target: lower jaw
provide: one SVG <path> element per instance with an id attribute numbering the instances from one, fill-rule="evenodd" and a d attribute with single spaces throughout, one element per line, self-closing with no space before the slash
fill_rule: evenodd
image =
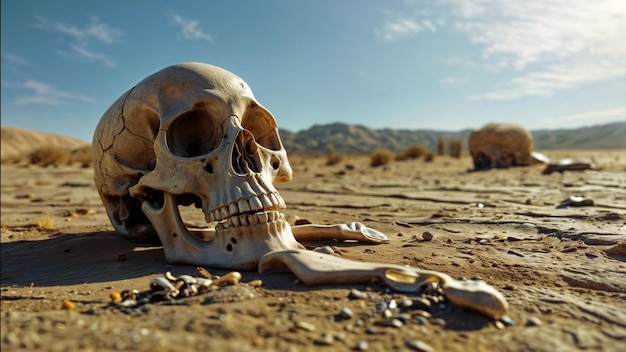
<path id="1" fill-rule="evenodd" d="M 236 268 L 242 270 L 257 270 L 257 266 L 260 259 L 263 255 L 276 250 L 293 249 L 303 248 L 296 240 L 293 235 L 290 224 L 283 220 L 270 221 L 271 222 L 248 226 L 233 227 L 225 229 L 216 230 L 216 234 L 212 241 L 220 250 L 225 265 L 219 265 L 226 268 Z M 212 254 L 207 253 L 208 257 Z"/>

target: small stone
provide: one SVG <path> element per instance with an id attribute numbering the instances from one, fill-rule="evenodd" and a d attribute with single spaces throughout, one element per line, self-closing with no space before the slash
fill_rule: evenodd
<path id="1" fill-rule="evenodd" d="M 340 318 L 345 319 L 349 319 L 353 318 L 354 314 L 350 308 L 345 307 L 343 308 L 342 308 L 338 315 L 339 315 Z"/>
<path id="2" fill-rule="evenodd" d="M 413 320 L 416 324 L 421 325 L 426 325 L 428 322 L 429 321 L 425 318 L 421 316 L 417 316 L 413 317 Z"/>
<path id="3" fill-rule="evenodd" d="M 454 244 L 454 240 L 452 238 L 448 238 L 446 241 L 446 243 L 450 244 Z"/>
<path id="4" fill-rule="evenodd" d="M 392 310 L 394 310 L 398 308 L 398 305 L 396 300 L 395 299 L 391 299 L 388 304 L 388 308 Z"/>
<path id="5" fill-rule="evenodd" d="M 409 340 L 405 342 L 405 345 L 410 349 L 414 351 L 425 352 L 434 352 L 435 350 L 433 347 L 420 340 Z"/>
<path id="6" fill-rule="evenodd" d="M 378 330 L 372 327 L 367 327 L 365 330 L 366 333 L 372 335 L 378 334 L 379 333 Z"/>
<path id="7" fill-rule="evenodd" d="M 202 267 L 196 267 L 196 275 L 202 278 L 208 279 L 212 279 L 212 276 L 208 270 Z"/>
<path id="8" fill-rule="evenodd" d="M 431 318 L 431 314 L 429 312 L 422 310 L 417 310 L 412 313 L 412 316 L 419 316 L 423 317 L 427 319 L 429 319 Z"/>
<path id="9" fill-rule="evenodd" d="M 258 279 L 256 279 L 249 282 L 248 285 L 252 287 L 261 287 L 262 285 L 262 280 Z"/>
<path id="10" fill-rule="evenodd" d="M 332 345 L 335 341 L 335 337 L 334 339 L 333 335 L 327 333 L 323 333 L 320 338 L 319 338 L 313 341 L 317 345 L 327 346 Z"/>
<path id="11" fill-rule="evenodd" d="M 300 219 L 296 219 L 294 223 L 296 225 L 301 225 L 312 224 L 312 221 L 307 219 L 299 218 Z"/>
<path id="12" fill-rule="evenodd" d="M 405 298 L 407 299 L 403 299 L 401 303 L 401 307 L 405 308 L 409 308 L 413 305 L 413 301 L 411 299 Z"/>
<path id="13" fill-rule="evenodd" d="M 333 249 L 329 246 L 324 246 L 320 247 L 317 247 L 312 251 L 325 254 L 333 254 L 335 253 Z"/>
<path id="14" fill-rule="evenodd" d="M 531 317 L 526 321 L 525 326 L 530 327 L 535 326 L 539 326 L 543 324 L 541 320 L 537 317 Z"/>
<path id="15" fill-rule="evenodd" d="M 389 309 L 385 309 L 382 313 L 383 314 L 381 314 L 383 318 L 391 318 L 393 314 L 392 313 Z"/>
<path id="16" fill-rule="evenodd" d="M 384 320 L 383 320 L 375 322 L 375 325 L 389 327 L 399 328 L 403 326 L 404 324 L 398 319 L 386 319 Z"/>
<path id="17" fill-rule="evenodd" d="M 295 327 L 298 329 L 304 330 L 307 331 L 313 331 L 315 330 L 315 326 L 313 324 L 306 322 L 302 321 L 298 321 L 295 323 Z"/>
<path id="18" fill-rule="evenodd" d="M 432 318 L 434 319 L 430 319 L 430 323 L 434 325 L 446 326 L 446 321 L 444 319 L 440 318 Z"/>
<path id="19" fill-rule="evenodd" d="M 409 322 L 411 319 L 412 318 L 410 314 L 406 313 L 400 313 L 402 314 L 398 314 L 397 319 L 401 320 L 405 324 Z"/>
<path id="20" fill-rule="evenodd" d="M 422 234 L 422 238 L 426 241 L 431 241 L 434 237 L 434 235 L 430 232 L 426 231 Z"/>
<path id="21" fill-rule="evenodd" d="M 62 305 L 62 309 L 67 310 L 75 310 L 76 308 L 75 304 L 68 300 L 63 300 Z"/>
<path id="22" fill-rule="evenodd" d="M 120 303 L 122 299 L 121 294 L 118 292 L 111 292 L 110 296 L 111 302 L 111 303 L 116 304 Z"/>
<path id="23" fill-rule="evenodd" d="M 494 324 L 498 329 L 504 329 L 505 327 L 504 323 L 502 323 L 502 322 L 498 320 L 499 321 L 495 321 Z"/>
<path id="24" fill-rule="evenodd" d="M 515 325 L 515 321 L 508 316 L 505 315 L 501 317 L 500 320 L 505 326 L 513 326 Z"/>
<path id="25" fill-rule="evenodd" d="M 352 289 L 349 294 L 349 298 L 354 299 L 365 299 L 367 298 L 367 294 L 364 292 L 354 289 Z"/>
<path id="26" fill-rule="evenodd" d="M 362 340 L 357 343 L 354 349 L 357 351 L 366 351 L 369 349 L 369 345 L 367 341 Z"/>

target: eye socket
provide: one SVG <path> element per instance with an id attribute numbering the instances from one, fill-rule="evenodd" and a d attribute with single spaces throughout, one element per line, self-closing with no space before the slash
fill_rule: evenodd
<path id="1" fill-rule="evenodd" d="M 219 145 L 222 135 L 221 131 L 222 123 L 218 124 L 216 119 L 211 117 L 208 111 L 204 110 L 191 110 L 179 116 L 172 122 L 167 131 L 167 144 L 170 151 L 175 155 L 181 157 L 195 157 L 205 155 L 212 151 Z"/>
<path id="2" fill-rule="evenodd" d="M 242 120 L 242 126 L 253 134 L 256 142 L 262 146 L 271 150 L 277 151 L 282 148 L 280 140 L 277 131 L 277 126 L 274 117 L 265 109 L 255 103 L 251 103 L 246 110 Z"/>

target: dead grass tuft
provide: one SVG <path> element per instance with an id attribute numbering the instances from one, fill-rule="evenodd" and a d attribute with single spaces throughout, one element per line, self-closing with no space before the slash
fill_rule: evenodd
<path id="1" fill-rule="evenodd" d="M 386 149 L 376 149 L 370 156 L 370 164 L 373 168 L 374 167 L 385 165 L 392 161 L 394 158 L 394 154 L 388 150 Z"/>
<path id="2" fill-rule="evenodd" d="M 69 150 L 61 147 L 54 146 L 50 146 L 37 149 L 29 153 L 26 157 L 27 163 L 44 167 L 53 166 L 57 167 L 62 166 L 77 164 L 83 167 L 89 167 L 92 163 L 92 157 L 91 146 L 88 146 L 73 150 Z"/>
<path id="3" fill-rule="evenodd" d="M 43 229 L 47 229 L 49 230 L 54 228 L 55 224 L 54 220 L 51 216 L 45 215 L 35 220 L 35 224 L 38 228 Z"/>

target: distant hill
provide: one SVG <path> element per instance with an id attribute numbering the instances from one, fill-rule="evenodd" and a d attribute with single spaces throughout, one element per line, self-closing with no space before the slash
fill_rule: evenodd
<path id="1" fill-rule="evenodd" d="M 336 153 L 347 154 L 368 154 L 379 148 L 385 148 L 395 153 L 399 153 L 411 145 L 419 144 L 435 152 L 438 138 L 443 138 L 447 145 L 447 141 L 454 138 L 461 139 L 463 147 L 467 151 L 467 142 L 471 130 L 465 130 L 453 132 L 430 130 L 409 130 L 373 129 L 362 126 L 339 123 L 334 123 L 323 125 L 315 125 L 310 128 L 296 133 L 286 130 L 280 130 L 280 136 L 289 154 L 307 154 L 322 155 L 327 153 L 329 147 L 333 148 Z M 626 149 L 626 121 L 573 129 L 545 130 L 531 131 L 534 141 L 535 151 L 576 149 L 580 150 L 603 149 Z"/>
<path id="2" fill-rule="evenodd" d="M 384 148 L 398 154 L 411 145 L 419 144 L 435 152 L 438 138 L 443 138 L 446 142 L 454 138 L 461 138 L 463 149 L 467 150 L 467 141 L 471 130 L 452 132 L 429 130 L 409 130 L 373 129 L 362 126 L 339 123 L 316 125 L 296 133 L 286 130 L 280 130 L 281 138 L 289 154 L 312 155 L 325 155 L 331 146 L 337 154 L 369 154 L 375 149 Z M 582 150 L 605 149 L 626 149 L 626 121 L 573 129 L 543 130 L 531 131 L 536 151 L 573 149 Z M 0 159 L 4 160 L 23 156 L 41 147 L 61 147 L 68 150 L 75 150 L 87 147 L 89 143 L 73 138 L 54 134 L 38 132 L 12 127 L 1 127 Z"/>
<path id="3" fill-rule="evenodd" d="M 44 147 L 60 147 L 69 150 L 76 150 L 90 145 L 89 143 L 73 138 L 55 134 L 45 133 L 12 127 L 2 127 L 0 139 L 0 160 L 4 161 L 11 158 L 22 157 L 31 152 Z"/>

